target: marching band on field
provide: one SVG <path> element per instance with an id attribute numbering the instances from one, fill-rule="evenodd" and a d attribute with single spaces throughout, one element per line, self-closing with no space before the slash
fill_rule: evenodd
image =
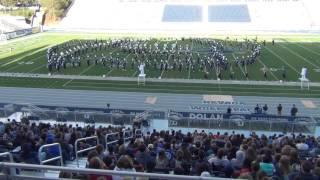
<path id="1" fill-rule="evenodd" d="M 256 41 L 251 41 L 246 39 L 244 43 L 231 43 L 222 40 L 206 39 L 199 38 L 195 39 L 187 39 L 166 41 L 162 43 L 153 39 L 147 40 L 137 40 L 125 38 L 123 39 L 99 40 L 73 40 L 63 44 L 50 47 L 47 51 L 47 66 L 50 73 L 71 67 L 81 67 L 84 62 L 88 66 L 93 64 L 113 68 L 126 70 L 127 68 L 136 69 L 141 63 L 145 64 L 146 69 L 151 69 L 161 71 L 166 71 L 170 70 L 180 72 L 185 70 L 193 72 L 198 71 L 204 72 L 206 77 L 210 71 L 215 72 L 218 78 L 222 79 L 222 71 L 230 71 L 230 78 L 232 79 L 234 73 L 230 64 L 234 63 L 235 67 L 242 67 L 254 64 L 260 54 L 261 48 L 260 44 Z M 235 60 L 229 61 L 225 54 L 231 46 L 232 49 L 243 49 L 246 53 L 239 57 L 235 57 Z M 247 68 L 245 67 L 245 73 L 247 74 Z"/>

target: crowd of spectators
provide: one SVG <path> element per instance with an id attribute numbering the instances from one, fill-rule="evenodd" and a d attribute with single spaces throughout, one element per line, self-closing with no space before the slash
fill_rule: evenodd
<path id="1" fill-rule="evenodd" d="M 128 142 L 124 141 L 120 134 L 120 138 L 117 142 L 106 146 L 105 135 L 112 132 L 121 132 L 123 128 L 105 127 L 94 128 L 90 126 L 84 127 L 76 127 L 64 125 L 34 124 L 28 124 L 13 122 L 0 125 L 0 141 L 1 151 L 12 151 L 15 155 L 15 161 L 27 163 L 39 163 L 37 151 L 41 145 L 56 142 L 60 143 L 64 161 L 70 160 L 74 160 L 74 144 L 77 139 L 83 137 L 98 136 L 99 142 L 95 149 L 87 153 L 87 168 L 134 172 L 165 173 L 170 173 L 180 175 L 214 176 L 219 177 L 236 178 L 258 180 L 266 179 L 295 180 L 308 180 L 319 179 L 320 175 L 320 159 L 317 158 L 320 153 L 319 139 L 301 134 L 277 135 L 268 136 L 264 135 L 259 136 L 254 133 L 247 137 L 242 134 L 230 133 L 207 133 L 203 131 L 196 131 L 185 134 L 180 131 L 160 131 L 155 130 L 133 138 Z M 102 179 L 114 180 L 123 179 L 123 177 L 113 176 L 101 176 L 92 174 L 84 177 L 91 180 Z M 59 149 L 53 147 L 46 150 L 46 158 L 57 155 Z M 85 148 L 95 143 L 89 142 L 79 144 L 79 148 Z M 73 178 L 72 174 L 62 172 L 60 177 L 66 177 Z M 134 179 L 131 176 L 126 179 Z"/>

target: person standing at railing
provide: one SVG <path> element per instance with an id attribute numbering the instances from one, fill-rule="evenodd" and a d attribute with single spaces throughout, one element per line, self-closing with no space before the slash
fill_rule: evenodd
<path id="1" fill-rule="evenodd" d="M 46 159 L 49 159 L 55 157 L 60 156 L 60 153 L 59 146 L 55 145 L 57 146 L 52 146 L 48 148 L 47 147 L 46 155 Z M 55 137 L 55 135 L 50 133 L 47 135 L 46 144 L 51 144 L 56 142 Z"/>

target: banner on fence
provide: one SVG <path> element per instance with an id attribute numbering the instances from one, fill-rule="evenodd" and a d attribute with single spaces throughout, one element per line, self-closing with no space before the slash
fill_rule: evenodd
<path id="1" fill-rule="evenodd" d="M 197 112 L 185 112 L 169 111 L 168 115 L 169 119 L 175 119 L 179 120 L 180 119 L 184 119 L 205 120 L 236 120 L 236 119 L 240 120 L 244 120 L 265 121 L 278 121 L 276 122 L 283 121 L 287 121 L 304 122 L 308 122 L 312 121 L 312 117 L 300 116 L 295 117 L 291 116 L 280 116 L 276 115 L 260 114 L 237 114 L 217 113 L 211 113 L 205 112 L 207 113 Z"/>

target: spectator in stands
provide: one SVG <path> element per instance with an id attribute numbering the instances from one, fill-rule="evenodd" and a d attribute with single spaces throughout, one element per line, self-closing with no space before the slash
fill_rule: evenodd
<path id="1" fill-rule="evenodd" d="M 46 159 L 50 159 L 50 158 L 59 156 L 60 154 L 59 146 L 57 145 L 55 146 L 50 147 L 47 149 L 46 158 Z M 51 144 L 57 142 L 55 138 L 55 135 L 50 133 L 47 135 L 46 144 Z"/>
<path id="2" fill-rule="evenodd" d="M 291 116 L 295 117 L 298 111 L 298 110 L 295 105 L 294 103 L 293 106 L 291 109 Z"/>
<path id="3" fill-rule="evenodd" d="M 311 162 L 307 160 L 303 161 L 302 163 L 300 172 L 296 172 L 289 174 L 289 179 L 292 180 L 296 179 L 309 180 L 317 180 L 320 178 L 315 175 L 311 173 L 313 168 L 313 166 Z"/>
<path id="4" fill-rule="evenodd" d="M 26 142 L 21 145 L 20 160 L 22 162 L 32 164 L 36 164 L 40 161 L 37 158 L 37 153 L 30 142 Z"/>
<path id="5" fill-rule="evenodd" d="M 106 155 L 104 151 L 104 148 L 102 144 L 98 144 L 96 147 L 96 150 L 98 154 L 98 156 L 101 160 L 104 159 L 104 158 Z"/>
<path id="6" fill-rule="evenodd" d="M 175 165 L 174 163 L 176 169 L 177 168 L 182 168 L 182 164 L 184 160 L 183 157 L 184 156 L 183 151 L 179 150 L 176 152 Z"/>
<path id="7" fill-rule="evenodd" d="M 88 160 L 87 167 L 99 169 L 113 169 L 118 171 L 141 172 L 160 172 L 155 167 L 164 168 L 168 171 L 174 170 L 175 174 L 196 175 L 201 175 L 205 176 L 214 175 L 221 177 L 230 177 L 232 173 L 234 177 L 260 179 L 274 176 L 286 180 L 292 178 L 312 179 L 319 174 L 320 165 L 316 164 L 314 171 L 306 164 L 299 165 L 302 160 L 312 158 L 320 152 L 316 138 L 302 135 L 272 136 L 268 137 L 263 135 L 259 137 L 257 134 L 253 133 L 248 137 L 233 132 L 229 135 L 228 133 L 221 133 L 212 134 L 204 131 L 184 134 L 180 131 L 168 132 L 155 130 L 142 138 L 133 138 L 130 144 L 126 147 L 122 138 L 116 144 L 107 146 L 108 151 L 104 156 L 100 156 L 104 149 L 99 144 L 95 150 L 88 152 Z M 114 128 L 101 128 L 95 129 L 91 127 L 68 127 L 64 125 L 57 125 L 53 126 L 39 123 L 40 125 L 11 122 L 5 125 L 5 129 L 6 139 L 12 141 L 12 149 L 21 145 L 20 159 L 24 162 L 33 163 L 39 162 L 36 154 L 39 147 L 46 143 L 58 142 L 61 144 L 65 143 L 69 147 L 76 139 L 93 135 L 96 131 L 100 131 L 101 134 L 122 131 L 122 129 Z M 80 144 L 79 148 L 91 147 L 92 141 Z M 169 165 L 170 156 L 172 159 L 172 169 Z M 97 176 L 92 175 L 88 178 L 96 178 Z M 114 176 L 115 179 L 123 179 L 120 177 Z"/>
<path id="8" fill-rule="evenodd" d="M 238 170 L 242 168 L 243 163 L 245 159 L 245 152 L 244 152 L 240 150 L 239 149 L 236 153 L 236 158 L 232 159 L 231 161 L 231 165 L 234 169 Z"/>
<path id="9" fill-rule="evenodd" d="M 239 178 L 242 179 L 253 179 L 252 175 L 250 174 L 252 173 L 251 168 L 251 161 L 248 159 L 244 159 L 243 164 L 238 173 L 239 173 Z"/>
<path id="10" fill-rule="evenodd" d="M 120 157 L 114 170 L 117 171 L 121 171 L 136 172 L 136 171 L 133 166 L 133 162 L 131 158 L 129 156 L 125 155 Z M 135 179 L 131 177 L 126 177 L 112 176 L 112 179 L 115 180 L 122 180 L 124 179 L 129 180 L 133 179 L 131 180 Z"/>
<path id="11" fill-rule="evenodd" d="M 290 161 L 290 169 L 293 171 L 299 171 L 301 166 L 300 163 L 300 161 L 297 150 L 296 149 L 292 149 L 291 148 L 289 157 Z"/>
<path id="12" fill-rule="evenodd" d="M 152 161 L 156 160 L 152 158 L 149 152 L 146 151 L 146 146 L 143 144 L 141 144 L 138 149 L 138 151 L 135 156 L 135 158 L 137 161 L 138 162 L 142 165 L 144 166 L 142 167 L 146 167 L 148 162 L 151 161 Z"/>
<path id="13" fill-rule="evenodd" d="M 278 164 L 277 163 L 276 169 L 277 167 L 276 173 L 276 177 L 280 178 L 280 180 L 288 180 L 289 178 L 289 176 L 288 176 L 291 171 L 290 170 L 290 160 L 287 155 L 286 157 L 285 155 L 283 156 L 281 156 L 281 157 Z"/>
<path id="14" fill-rule="evenodd" d="M 91 158 L 89 162 L 89 168 L 96 169 L 105 169 L 105 165 L 101 159 L 97 156 L 94 156 L 96 157 Z M 100 179 L 107 180 L 111 180 L 113 179 L 112 176 L 106 175 L 97 175 L 91 174 L 89 175 L 88 176 L 88 180 L 102 180 Z"/>
<path id="15" fill-rule="evenodd" d="M 258 103 L 254 109 L 255 113 L 257 114 L 261 114 L 262 113 L 262 109 L 260 107 Z"/>
<path id="16" fill-rule="evenodd" d="M 59 174 L 59 178 L 64 179 L 72 179 L 73 178 L 73 174 L 68 172 L 61 171 Z"/>
<path id="17" fill-rule="evenodd" d="M 320 177 L 320 159 L 318 158 L 317 160 L 316 158 L 315 165 L 314 171 L 313 171 L 316 176 Z"/>
<path id="18" fill-rule="evenodd" d="M 105 165 L 105 169 L 112 170 L 114 169 L 115 165 L 114 158 L 113 160 L 112 156 L 105 156 L 103 160 L 103 161 Z"/>
<path id="19" fill-rule="evenodd" d="M 280 103 L 277 107 L 277 111 L 279 116 L 283 115 L 282 114 L 282 105 Z"/>
<path id="20" fill-rule="evenodd" d="M 205 158 L 205 152 L 203 150 L 199 150 L 198 153 L 198 158 L 195 162 L 194 165 L 193 169 L 194 168 L 197 175 L 199 176 L 204 172 L 209 172 L 209 173 L 211 172 L 210 167 L 211 169 L 211 166 Z"/>
<path id="21" fill-rule="evenodd" d="M 260 170 L 260 166 L 258 162 L 256 161 L 252 161 L 251 166 L 251 171 L 250 175 L 252 178 L 254 180 L 258 179 L 258 173 Z"/>
<path id="22" fill-rule="evenodd" d="M 169 164 L 169 160 L 166 155 L 164 150 L 160 150 L 156 159 L 156 167 L 154 168 L 160 169 L 164 169 L 168 168 Z"/>
<path id="23" fill-rule="evenodd" d="M 231 114 L 231 112 L 232 110 L 230 106 L 227 108 L 227 114 Z"/>
<path id="24" fill-rule="evenodd" d="M 223 148 L 220 148 L 217 153 L 217 155 L 207 161 L 214 166 L 214 170 L 222 170 L 227 166 L 228 166 L 230 162 L 229 161 L 229 160 L 225 158 L 225 153 Z"/>
<path id="25" fill-rule="evenodd" d="M 264 171 L 261 170 L 257 172 L 257 176 L 256 179 L 259 180 L 268 180 L 272 178 L 268 177 L 267 173 Z"/>
<path id="26" fill-rule="evenodd" d="M 4 136 L 3 135 L 5 132 L 5 127 L 3 123 L 4 122 L 0 122 L 0 136 Z"/>
<path id="27" fill-rule="evenodd" d="M 296 146 L 297 150 L 305 151 L 309 150 L 309 148 L 308 143 L 307 145 L 304 139 L 303 140 L 299 140 L 299 138 L 296 143 Z"/>
<path id="28" fill-rule="evenodd" d="M 275 168 L 272 162 L 273 161 L 272 157 L 272 153 L 270 149 L 265 149 L 264 152 L 262 159 L 262 162 L 260 162 L 260 169 L 266 173 L 269 177 L 273 176 L 274 172 L 275 172 Z"/>
<path id="29" fill-rule="evenodd" d="M 267 104 L 266 103 L 263 107 L 263 110 L 265 114 L 267 114 L 268 108 Z"/>
<path id="30" fill-rule="evenodd" d="M 91 150 L 88 154 L 87 158 L 87 162 L 86 167 L 89 167 L 90 160 L 95 157 L 98 157 L 99 155 L 97 151 L 95 150 Z"/>

